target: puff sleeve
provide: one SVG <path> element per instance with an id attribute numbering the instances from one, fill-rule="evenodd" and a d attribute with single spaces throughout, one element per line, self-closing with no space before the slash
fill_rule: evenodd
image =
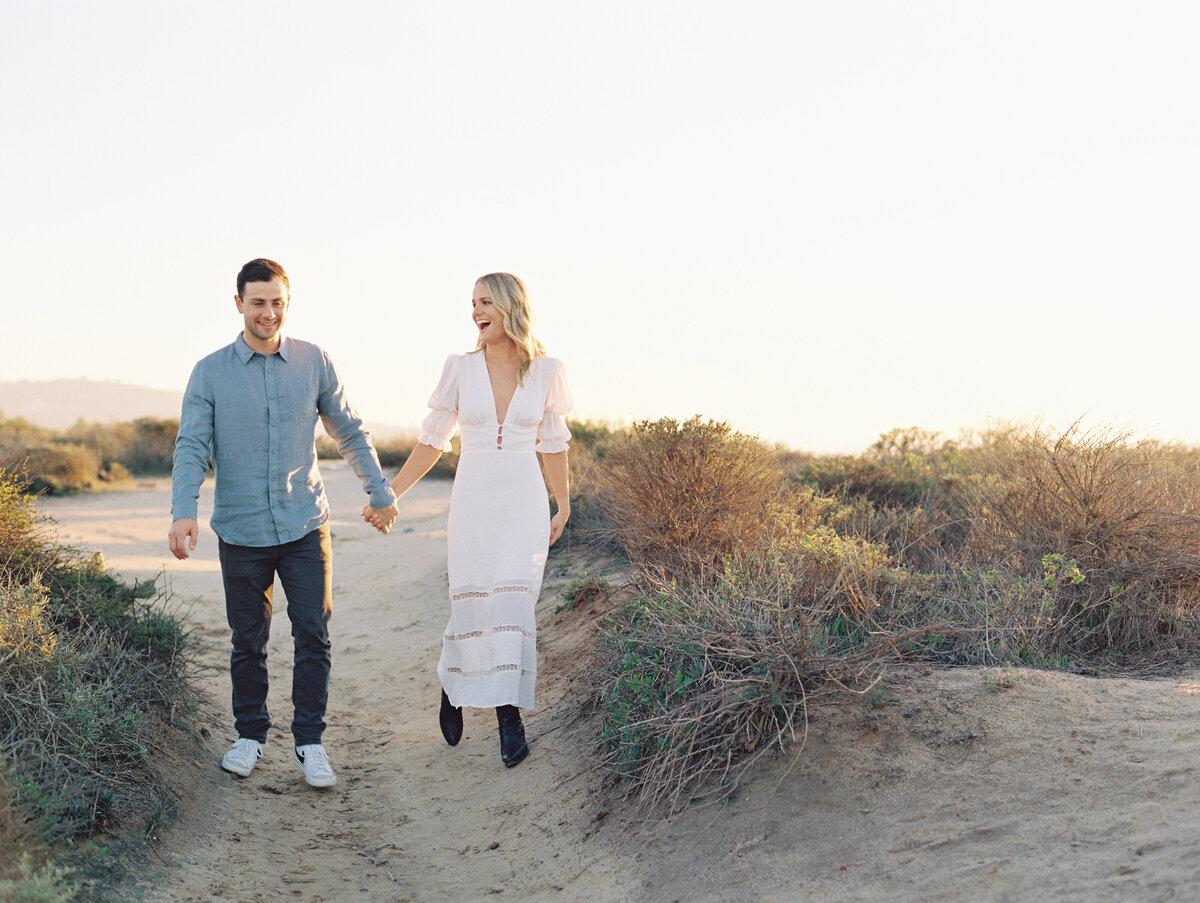
<path id="1" fill-rule="evenodd" d="M 449 440 L 458 421 L 459 375 L 461 356 L 452 354 L 446 359 L 440 381 L 427 403 L 431 410 L 422 423 L 422 431 L 418 438 L 418 442 L 438 449 L 443 452 L 450 452 L 452 448 Z"/>
<path id="2" fill-rule="evenodd" d="M 552 359 L 553 368 L 547 393 L 543 417 L 538 429 L 538 441 L 534 451 L 545 453 L 554 453 L 567 451 L 571 436 L 564 417 L 573 408 L 573 400 L 567 382 L 565 367 L 559 359 Z"/>

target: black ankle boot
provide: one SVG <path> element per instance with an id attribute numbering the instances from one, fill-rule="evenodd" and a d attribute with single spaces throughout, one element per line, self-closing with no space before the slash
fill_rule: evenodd
<path id="1" fill-rule="evenodd" d="M 525 737 L 523 724 L 517 707 L 512 705 L 504 705 L 496 708 L 499 727 L 502 762 L 507 767 L 511 767 L 522 761 L 528 755 L 528 747 Z"/>
<path id="2" fill-rule="evenodd" d="M 444 738 L 450 746 L 455 746 L 460 741 L 463 731 L 463 723 L 462 708 L 452 706 L 448 697 L 443 688 L 441 695 L 441 704 L 439 714 L 439 724 Z"/>

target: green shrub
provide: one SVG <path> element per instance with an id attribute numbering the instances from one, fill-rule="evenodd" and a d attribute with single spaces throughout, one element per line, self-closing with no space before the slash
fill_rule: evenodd
<path id="1" fill-rule="evenodd" d="M 57 622 L 74 631 L 84 631 L 92 624 L 99 624 L 124 646 L 141 652 L 158 661 L 172 662 L 189 646 L 189 638 L 182 621 L 156 601 L 156 583 L 150 581 L 128 585 L 107 573 L 101 552 L 82 559 L 73 559 L 43 575 L 52 591 L 51 610 Z"/>
<path id="2" fill-rule="evenodd" d="M 0 669 L 3 703 L 0 713 L 0 746 L 11 760 L 16 799 L 37 817 L 40 834 L 50 840 L 84 834 L 105 826 L 145 796 L 160 797 L 163 789 L 148 752 L 161 746 L 165 717 L 185 694 L 184 660 L 161 642 L 165 632 L 159 627 L 152 634 L 158 645 L 149 644 L 135 629 L 145 619 L 131 618 L 125 631 L 112 631 L 97 620 L 64 627 L 56 617 L 47 589 L 36 586 L 1 591 L 6 654 Z M 37 625 L 21 633 L 14 628 L 21 623 Z"/>
<path id="3" fill-rule="evenodd" d="M 11 785 L 17 802 L 36 817 L 39 834 L 48 840 L 72 837 L 105 827 L 142 797 L 163 795 L 161 779 L 155 777 L 148 751 L 162 745 L 164 717 L 185 693 L 184 661 L 178 654 L 171 655 L 160 645 L 148 653 L 140 647 L 147 645 L 135 627 L 147 620 L 130 614 L 120 629 L 107 628 L 102 618 L 86 619 L 89 610 L 80 599 L 55 600 L 47 587 L 35 584 L 0 588 L 0 747 L 10 762 Z M 73 607 L 74 615 L 65 621 L 55 613 Z M 160 627 L 152 634 L 161 641 L 164 632 Z"/>
<path id="4" fill-rule="evenodd" d="M 866 689 L 877 677 L 885 648 L 872 646 L 865 634 L 850 637 L 828 592 L 815 602 L 805 602 L 801 563 L 790 553 L 745 559 L 690 585 L 644 577 L 639 594 L 616 614 L 608 627 L 597 695 L 602 718 L 600 741 L 610 768 L 631 781 L 630 788 L 645 806 L 667 803 L 673 808 L 694 799 L 730 794 L 744 772 L 762 752 L 794 739 L 805 727 L 807 706 L 844 688 Z"/>
<path id="5" fill-rule="evenodd" d="M 31 819 L 41 839 L 48 842 L 89 833 L 130 814 L 161 808 L 169 797 L 150 750 L 160 749 L 170 736 L 164 729 L 176 709 L 185 710 L 189 692 L 189 646 L 182 622 L 166 609 L 150 583 L 128 587 L 106 573 L 100 554 L 85 559 L 46 543 L 42 520 L 18 480 L 0 473 L 0 540 L 5 548 L 0 570 L 0 758 L 8 762 L 5 785 L 20 817 L 5 812 L 10 821 Z"/>
<path id="6" fill-rule="evenodd" d="M 55 566 L 61 558 L 59 551 L 49 545 L 46 529 L 46 519 L 37 510 L 26 480 L 22 475 L 0 468 L 0 583 L 19 583 L 29 580 L 36 574 Z"/>
<path id="7" fill-rule="evenodd" d="M 835 525 L 839 532 L 854 535 L 887 548 L 904 566 L 922 570 L 936 569 L 957 555 L 966 538 L 967 521 L 962 488 L 980 479 L 978 450 L 987 437 L 973 437 L 951 442 L 939 434 L 913 427 L 886 432 L 867 452 L 859 456 L 804 456 L 778 451 L 775 458 L 793 482 L 814 487 L 818 491 L 842 500 Z"/>
<path id="8" fill-rule="evenodd" d="M 586 571 L 571 582 L 562 595 L 563 602 L 557 607 L 556 611 L 570 611 L 590 605 L 606 595 L 610 589 L 610 585 L 606 577 L 593 575 Z"/>

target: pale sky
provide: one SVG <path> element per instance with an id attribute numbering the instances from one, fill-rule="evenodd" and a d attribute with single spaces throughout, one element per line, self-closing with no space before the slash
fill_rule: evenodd
<path id="1" fill-rule="evenodd" d="M 0 381 L 86 377 L 181 390 L 196 360 L 233 339 L 242 326 L 232 301 L 235 272 L 250 257 L 274 257 L 290 271 L 293 299 L 288 332 L 329 350 L 360 413 L 371 422 L 417 425 L 446 355 L 474 347 L 468 307 L 474 278 L 493 269 L 515 272 L 529 284 L 548 351 L 566 362 L 580 417 L 624 420 L 702 414 L 806 451 L 860 451 L 890 427 L 915 425 L 950 432 L 1007 418 L 1112 421 L 1162 437 L 1200 443 L 1194 393 L 1200 215 L 1199 6 L 1190 2 L 587 2 L 67 2 L 7 3 L 0 22 L 0 296 L 3 330 Z"/>

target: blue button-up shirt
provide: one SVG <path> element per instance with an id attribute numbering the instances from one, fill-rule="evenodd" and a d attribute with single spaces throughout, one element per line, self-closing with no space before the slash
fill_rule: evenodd
<path id="1" fill-rule="evenodd" d="M 329 519 L 329 507 L 317 463 L 314 436 L 318 416 L 363 485 L 373 507 L 387 507 L 395 498 L 382 471 L 368 431 L 345 397 L 344 388 L 327 354 L 316 345 L 284 336 L 278 350 L 269 356 L 251 350 L 240 336 L 231 344 L 205 357 L 195 366 L 185 392 L 173 463 L 172 519 L 196 518 L 198 494 L 211 456 L 217 478 L 211 526 L 217 535 L 230 544 L 261 547 L 291 542 L 306 535 Z"/>

